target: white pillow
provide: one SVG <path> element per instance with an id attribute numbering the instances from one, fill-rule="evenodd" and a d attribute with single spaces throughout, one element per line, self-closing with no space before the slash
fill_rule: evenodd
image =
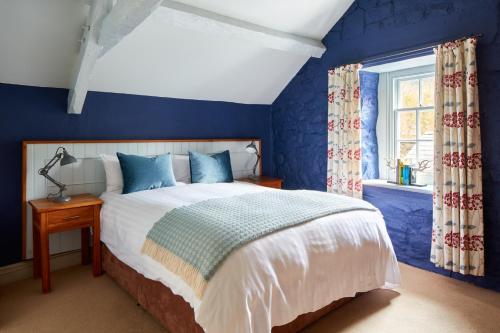
<path id="1" fill-rule="evenodd" d="M 123 177 L 121 169 L 120 163 L 116 154 L 113 155 L 101 154 L 100 157 L 103 163 L 106 176 L 106 192 L 113 192 L 121 194 L 123 189 Z"/>
<path id="2" fill-rule="evenodd" d="M 189 160 L 189 156 L 187 155 L 173 155 L 173 169 L 175 177 L 177 182 L 190 183 L 191 183 L 191 176 Z"/>

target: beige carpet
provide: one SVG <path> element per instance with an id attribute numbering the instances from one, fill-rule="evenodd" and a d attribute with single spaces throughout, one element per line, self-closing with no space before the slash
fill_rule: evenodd
<path id="1" fill-rule="evenodd" d="M 310 333 L 343 332 L 425 332 L 461 332 L 500 332 L 500 294 L 401 264 L 403 286 L 395 291 L 379 290 L 365 294 L 332 313 L 304 331 Z M 90 266 L 80 266 L 52 273 L 53 292 L 43 296 L 40 291 L 40 280 L 26 280 L 0 288 L 0 333 L 56 332 L 139 332 L 144 333 L 165 332 L 151 316 L 136 305 L 135 301 L 123 291 L 106 275 L 93 279 Z"/>

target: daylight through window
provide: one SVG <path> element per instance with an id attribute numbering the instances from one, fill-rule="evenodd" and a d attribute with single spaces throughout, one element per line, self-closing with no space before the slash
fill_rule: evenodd
<path id="1" fill-rule="evenodd" d="M 395 146 L 396 157 L 404 160 L 406 163 L 413 164 L 423 160 L 428 160 L 433 161 L 434 149 L 434 72 L 416 76 L 397 78 L 394 79 L 394 104 L 396 139 Z M 433 169 L 431 168 L 422 174 L 421 181 L 428 184 L 432 184 L 432 179 Z"/>

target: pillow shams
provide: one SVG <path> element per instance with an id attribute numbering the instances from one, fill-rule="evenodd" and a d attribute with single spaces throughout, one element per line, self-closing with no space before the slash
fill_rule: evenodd
<path id="1" fill-rule="evenodd" d="M 230 154 L 228 150 L 224 151 L 225 152 L 210 155 L 206 155 L 201 153 L 189 152 L 189 158 L 191 174 L 191 183 L 210 183 L 233 182 L 233 177 L 230 158 Z"/>
<path id="2" fill-rule="evenodd" d="M 103 163 L 106 179 L 106 192 L 122 193 L 123 185 L 123 177 L 119 161 L 117 155 L 101 154 L 100 157 Z"/>
<path id="3" fill-rule="evenodd" d="M 173 155 L 173 169 L 176 181 L 186 183 L 191 183 L 191 177 L 189 161 L 189 156 L 187 155 Z"/>
<path id="4" fill-rule="evenodd" d="M 153 157 L 148 157 L 133 155 L 128 155 L 121 153 L 117 153 L 118 160 L 119 160 L 123 177 L 123 194 L 131 193 L 139 191 L 165 187 L 176 186 L 175 178 L 172 167 L 172 161 L 170 153 Z"/>

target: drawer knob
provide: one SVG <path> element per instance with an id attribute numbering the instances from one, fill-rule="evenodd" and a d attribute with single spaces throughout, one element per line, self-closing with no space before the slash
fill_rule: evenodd
<path id="1" fill-rule="evenodd" d="M 63 218 L 63 220 L 74 220 L 80 218 L 80 216 L 78 215 L 74 215 L 76 216 L 72 216 Z"/>

